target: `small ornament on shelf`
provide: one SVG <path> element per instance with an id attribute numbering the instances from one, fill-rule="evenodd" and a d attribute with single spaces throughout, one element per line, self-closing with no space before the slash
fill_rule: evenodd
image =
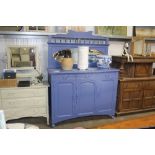
<path id="1" fill-rule="evenodd" d="M 24 29 L 25 31 L 34 32 L 48 32 L 48 26 L 26 26 Z"/>

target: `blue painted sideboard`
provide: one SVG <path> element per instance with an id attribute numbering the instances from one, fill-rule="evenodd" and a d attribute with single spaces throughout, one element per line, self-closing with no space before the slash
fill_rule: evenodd
<path id="1" fill-rule="evenodd" d="M 118 77 L 118 71 L 120 70 L 110 68 L 108 69 L 98 69 L 97 67 L 91 68 L 87 70 L 79 70 L 76 68 L 70 71 L 64 71 L 60 68 L 60 64 L 52 57 L 54 53 L 60 50 L 67 49 L 76 48 L 79 46 L 89 46 L 90 49 L 95 49 L 100 51 L 105 54 L 108 54 L 108 38 L 100 36 L 96 36 L 92 35 L 92 32 L 77 32 L 69 31 L 69 34 L 61 34 L 49 36 L 48 45 L 48 77 L 50 85 L 49 94 L 49 101 L 50 125 L 54 126 L 56 123 L 73 118 L 85 116 L 96 115 L 107 115 L 114 116 L 115 112 L 116 100 L 117 89 Z"/>
<path id="2" fill-rule="evenodd" d="M 53 125 L 58 122 L 69 119 L 83 116 L 96 115 L 107 115 L 114 116 L 115 112 L 116 98 L 117 91 L 118 75 L 118 70 L 114 69 L 105 69 L 89 68 L 89 69 L 85 71 L 77 70 L 76 69 L 72 71 L 64 71 L 57 69 L 49 69 L 49 79 L 51 86 L 51 102 L 50 111 L 51 109 L 50 116 L 51 120 L 50 121 L 51 125 Z"/>

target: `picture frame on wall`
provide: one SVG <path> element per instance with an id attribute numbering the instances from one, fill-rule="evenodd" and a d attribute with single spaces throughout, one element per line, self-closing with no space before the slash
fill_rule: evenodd
<path id="1" fill-rule="evenodd" d="M 142 37 L 133 37 L 131 43 L 131 54 L 134 56 L 141 56 L 146 55 L 145 48 L 145 39 Z"/>
<path id="2" fill-rule="evenodd" d="M 41 31 L 46 31 L 46 26 L 38 26 L 38 30 Z"/>
<path id="3" fill-rule="evenodd" d="M 48 26 L 26 26 L 26 29 L 25 27 L 26 31 L 32 31 L 41 32 L 39 31 L 44 32 L 48 31 Z"/>
<path id="4" fill-rule="evenodd" d="M 0 31 L 23 31 L 23 26 L 0 26 Z"/>
<path id="5" fill-rule="evenodd" d="M 37 30 L 37 26 L 28 26 L 28 30 L 30 31 L 33 30 L 31 31 L 36 30 Z"/>
<path id="6" fill-rule="evenodd" d="M 84 26 L 66 26 L 66 30 L 68 33 L 68 30 L 71 30 L 79 32 L 85 32 L 86 31 L 86 27 Z"/>
<path id="7" fill-rule="evenodd" d="M 103 35 L 107 35 L 122 36 L 127 36 L 127 26 L 95 26 L 95 34 Z"/>
<path id="8" fill-rule="evenodd" d="M 66 26 L 55 26 L 54 31 L 57 33 L 66 33 Z"/>
<path id="9" fill-rule="evenodd" d="M 66 33 L 70 30 L 76 31 L 79 32 L 85 32 L 86 31 L 86 27 L 84 26 L 56 26 L 55 28 L 55 32 L 60 33 Z"/>
<path id="10" fill-rule="evenodd" d="M 155 26 L 134 26 L 135 30 L 135 36 L 140 37 L 155 37 Z"/>

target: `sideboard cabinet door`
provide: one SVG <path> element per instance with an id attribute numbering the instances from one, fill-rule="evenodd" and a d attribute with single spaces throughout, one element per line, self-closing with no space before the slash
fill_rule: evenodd
<path id="1" fill-rule="evenodd" d="M 139 110 L 142 108 L 143 95 L 142 82 L 140 81 L 124 81 L 122 82 L 121 80 L 120 84 L 119 93 L 120 93 L 119 98 L 118 108 L 118 112 L 126 112 L 130 111 Z"/>
<path id="2" fill-rule="evenodd" d="M 78 116 L 82 116 L 91 115 L 94 113 L 96 96 L 96 86 L 95 81 L 92 80 L 88 78 L 83 79 L 78 78 L 77 81 L 77 93 L 76 97 L 77 95 L 76 109 L 76 113 Z"/>
<path id="3" fill-rule="evenodd" d="M 73 117 L 74 113 L 75 97 L 75 79 L 71 75 L 66 77 L 67 76 L 59 75 L 55 75 L 54 77 L 53 75 L 52 86 L 52 92 L 51 90 L 52 96 L 52 122 L 53 124 L 60 121 L 68 119 Z"/>
<path id="4" fill-rule="evenodd" d="M 116 97 L 117 91 L 118 75 L 117 73 L 103 73 L 105 74 L 101 74 L 96 77 L 97 90 L 96 97 L 96 102 L 95 107 L 97 114 L 103 114 L 114 115 L 115 113 Z"/>
<path id="5" fill-rule="evenodd" d="M 151 81 L 143 81 L 143 92 L 144 90 L 143 99 L 143 108 L 154 108 L 155 106 L 155 81 L 149 80 Z"/>

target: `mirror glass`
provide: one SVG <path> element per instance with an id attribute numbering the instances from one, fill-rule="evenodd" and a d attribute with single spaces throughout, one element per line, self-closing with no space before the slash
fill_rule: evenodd
<path id="1" fill-rule="evenodd" d="M 8 56 L 8 63 L 11 68 L 22 67 L 31 67 L 36 68 L 36 52 L 34 47 L 9 47 Z"/>
<path id="2" fill-rule="evenodd" d="M 61 62 L 63 58 L 71 58 L 72 57 L 72 53 L 70 49 L 65 49 L 60 51 L 59 51 L 53 54 L 53 58 L 59 62 Z"/>
<path id="3" fill-rule="evenodd" d="M 70 49 L 66 49 L 59 51 L 58 51 L 53 54 L 53 58 L 57 61 L 61 63 L 61 62 L 66 55 L 71 56 L 73 59 L 73 64 L 78 64 L 78 48 L 72 48 Z M 103 55 L 104 53 L 104 52 L 94 49 L 89 49 L 89 53 L 88 57 L 89 65 L 90 67 L 94 67 L 96 66 L 97 58 L 96 56 L 99 55 Z"/>

